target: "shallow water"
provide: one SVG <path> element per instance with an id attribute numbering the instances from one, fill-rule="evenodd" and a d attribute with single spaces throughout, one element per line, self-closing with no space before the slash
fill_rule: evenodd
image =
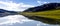
<path id="1" fill-rule="evenodd" d="M 54 25 L 43 23 L 42 22 L 29 19 L 26 17 L 22 15 L 8 15 L 10 16 L 1 17 L 0 20 L 0 26 L 60 26 L 58 25 Z"/>

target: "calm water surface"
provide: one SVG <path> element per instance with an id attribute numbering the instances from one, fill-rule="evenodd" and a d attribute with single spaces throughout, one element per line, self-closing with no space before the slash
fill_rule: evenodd
<path id="1" fill-rule="evenodd" d="M 42 22 L 29 19 L 22 15 L 10 15 L 8 16 L 7 16 L 0 18 L 0 26 L 58 26 L 60 25 L 55 25 L 43 23 Z"/>

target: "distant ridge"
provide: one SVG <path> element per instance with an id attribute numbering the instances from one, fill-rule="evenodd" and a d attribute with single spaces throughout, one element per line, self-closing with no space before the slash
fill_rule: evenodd
<path id="1" fill-rule="evenodd" d="M 30 8 L 29 8 L 23 12 L 33 12 L 44 11 L 56 9 L 58 7 L 60 7 L 60 3 L 49 3 L 47 4 L 43 4 L 43 5 Z"/>
<path id="2" fill-rule="evenodd" d="M 2 9 L 0 9 L 0 17 L 2 17 L 10 15 L 14 15 L 18 14 L 18 13 L 14 11 L 10 11 Z"/>

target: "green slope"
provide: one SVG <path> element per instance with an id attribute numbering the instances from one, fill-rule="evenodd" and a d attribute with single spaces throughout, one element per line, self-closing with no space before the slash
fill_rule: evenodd
<path id="1" fill-rule="evenodd" d="M 60 10 L 48 10 L 50 11 L 46 11 L 38 12 L 23 12 L 20 14 L 27 16 L 36 16 L 48 18 L 55 19 L 60 19 Z"/>

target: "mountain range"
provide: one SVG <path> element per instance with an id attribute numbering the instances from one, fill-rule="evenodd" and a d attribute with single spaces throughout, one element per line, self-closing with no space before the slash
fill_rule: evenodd
<path id="1" fill-rule="evenodd" d="M 10 11 L 2 9 L 0 9 L 0 17 L 2 17 L 10 15 L 14 15 L 18 14 L 18 13 L 14 11 Z"/>
<path id="2" fill-rule="evenodd" d="M 29 8 L 23 12 L 34 12 L 43 11 L 52 10 L 57 9 L 57 6 L 59 8 L 60 7 L 60 3 L 47 3 L 49 4 L 45 4 L 38 6 L 30 8 Z"/>

